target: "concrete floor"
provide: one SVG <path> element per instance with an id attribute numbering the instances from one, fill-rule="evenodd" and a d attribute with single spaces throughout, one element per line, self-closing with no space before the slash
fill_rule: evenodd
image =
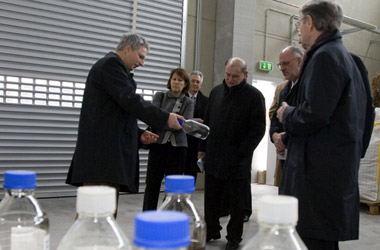
<path id="1" fill-rule="evenodd" d="M 41 205 L 48 215 L 50 222 L 51 229 L 50 234 L 50 249 L 54 250 L 58 247 L 59 242 L 74 221 L 75 213 L 75 197 L 69 198 L 40 199 Z M 368 208 L 363 205 L 360 216 L 360 239 L 356 241 L 341 242 L 339 246 L 341 250 L 369 250 L 380 249 L 380 215 L 371 215 L 367 213 Z M 132 241 L 134 224 L 133 220 L 135 215 L 141 211 L 143 198 L 143 194 L 127 194 L 120 196 L 117 222 L 122 228 L 129 239 Z M 258 198 L 266 194 L 277 194 L 277 188 L 269 185 L 262 185 L 252 184 L 253 217 L 252 215 L 250 221 L 244 224 L 244 232 L 242 246 L 256 233 L 258 226 L 255 216 L 256 207 L 255 205 Z M 229 218 L 223 216 L 221 223 L 223 227 L 222 234 L 222 239 L 216 241 L 212 241 L 207 244 L 207 249 L 210 250 L 224 249 L 226 243 L 225 234 L 226 236 L 225 227 Z M 191 197 L 201 214 L 203 214 L 203 191 L 198 191 Z"/>

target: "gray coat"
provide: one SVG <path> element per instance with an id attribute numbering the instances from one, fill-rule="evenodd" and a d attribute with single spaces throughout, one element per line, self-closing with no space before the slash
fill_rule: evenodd
<path id="1" fill-rule="evenodd" d="M 185 119 L 193 118 L 194 104 L 193 100 L 189 97 L 182 93 L 177 99 L 170 90 L 166 92 L 158 92 L 154 95 L 152 103 L 157 106 L 171 113 L 175 104 L 178 99 L 181 104 L 181 107 L 177 114 L 184 116 Z M 155 131 L 159 136 L 157 143 L 162 144 L 164 138 L 167 131 L 175 136 L 176 146 L 183 147 L 188 147 L 186 133 L 182 130 L 172 130 L 167 128 L 161 130 Z"/>

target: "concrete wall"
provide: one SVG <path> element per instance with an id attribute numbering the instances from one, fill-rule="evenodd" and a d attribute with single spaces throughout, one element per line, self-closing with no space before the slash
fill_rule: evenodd
<path id="1" fill-rule="evenodd" d="M 202 92 L 207 95 L 208 95 L 211 90 L 213 86 L 214 78 L 214 67 L 213 69 L 214 61 L 215 33 L 216 21 L 215 17 L 216 15 L 216 0 L 202 0 L 202 22 L 200 46 L 200 66 L 199 70 L 204 74 L 204 83 L 202 88 Z M 188 0 L 188 9 L 186 43 L 186 54 L 185 69 L 189 72 L 195 69 L 195 40 L 196 28 L 197 0 Z"/>
<path id="2" fill-rule="evenodd" d="M 298 8 L 293 7 L 270 0 L 251 0 L 256 2 L 256 12 L 251 14 L 255 16 L 255 20 L 252 24 L 247 26 L 253 28 L 247 33 L 254 32 L 253 55 L 252 54 L 254 66 L 250 74 L 257 76 L 273 78 L 282 78 L 281 72 L 276 68 L 271 72 L 265 72 L 258 70 L 257 64 L 259 60 L 265 60 L 273 62 L 275 65 L 278 61 L 278 55 L 281 49 L 289 45 L 290 33 L 289 23 L 290 21 L 290 16 L 275 12 L 278 11 L 285 12 L 291 15 L 298 15 Z M 205 75 L 205 79 L 203 87 L 203 92 L 207 94 L 212 88 L 214 82 L 220 82 L 221 79 L 214 79 L 214 53 L 216 44 L 224 43 L 227 45 L 232 41 L 218 41 L 215 37 L 217 23 L 216 18 L 217 2 L 225 2 L 220 0 L 202 0 L 202 28 L 200 50 L 200 69 Z M 370 44 L 370 40 L 380 40 L 380 35 L 363 30 L 361 31 L 349 34 L 343 36 L 344 43 L 348 50 L 360 56 L 368 69 L 370 80 L 380 69 L 380 43 Z M 376 25 L 380 30 L 380 15 L 377 14 L 380 9 L 380 1 L 376 0 L 355 1 L 349 0 L 337 0 L 343 7 L 344 15 Z M 195 41 L 197 0 L 188 0 L 188 17 L 186 51 L 186 63 L 185 68 L 190 71 L 194 69 Z M 264 59 L 264 49 L 265 13 L 268 13 L 268 31 L 266 45 L 266 56 Z M 232 9 L 230 12 L 225 11 L 222 15 L 226 15 L 226 20 L 230 20 L 234 15 L 240 18 Z M 290 0 L 287 2 L 300 6 L 307 0 Z M 298 36 L 296 31 L 293 32 L 294 37 L 292 44 L 298 46 Z M 342 25 L 343 30 L 353 27 L 348 25 Z M 274 9 L 275 11 L 267 10 Z"/>
<path id="3" fill-rule="evenodd" d="M 272 9 L 288 13 L 292 15 L 298 15 L 298 8 L 293 7 L 278 3 L 274 1 L 266 0 L 256 0 L 256 20 L 255 33 L 254 58 L 258 61 L 264 59 L 265 13 L 268 13 L 268 24 L 266 48 L 266 60 L 276 63 L 278 62 L 278 55 L 281 49 L 289 45 L 290 31 L 289 24 L 290 20 L 290 16 L 272 11 L 267 10 Z M 370 45 L 370 40 L 380 40 L 380 34 L 376 34 L 365 30 L 360 31 L 342 36 L 344 44 L 348 50 L 360 56 L 364 62 L 369 72 L 370 79 L 375 75 L 376 71 L 380 71 L 380 43 Z M 345 0 L 338 0 L 338 3 L 342 5 L 344 15 L 353 18 L 376 25 L 380 30 L 380 16 L 378 12 L 380 9 L 380 1 L 376 0 L 357 1 Z M 253 74 L 257 75 L 282 78 L 281 72 L 276 67 L 271 73 L 260 71 L 257 68 Z M 288 2 L 299 6 L 306 2 L 305 0 L 289 0 Z M 294 38 L 292 45 L 298 46 L 298 34 L 294 30 Z M 342 30 L 353 28 L 353 26 L 342 24 Z"/>

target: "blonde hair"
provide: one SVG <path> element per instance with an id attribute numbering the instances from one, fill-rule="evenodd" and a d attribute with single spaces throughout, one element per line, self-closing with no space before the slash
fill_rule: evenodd
<path id="1" fill-rule="evenodd" d="M 374 101 L 375 108 L 376 107 L 380 107 L 380 72 L 377 72 L 375 76 L 372 78 L 371 83 L 371 88 Z"/>

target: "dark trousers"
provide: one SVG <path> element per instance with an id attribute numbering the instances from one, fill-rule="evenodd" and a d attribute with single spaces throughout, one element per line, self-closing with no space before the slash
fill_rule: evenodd
<path id="1" fill-rule="evenodd" d="M 183 170 L 186 157 L 186 147 L 173 147 L 169 142 L 165 144 L 152 144 L 150 147 L 147 170 L 146 183 L 145 193 L 144 196 L 143 211 L 150 210 L 156 210 L 157 208 L 159 196 L 161 185 L 163 179 L 166 175 L 179 174 L 183 174 Z"/>
<path id="2" fill-rule="evenodd" d="M 198 171 L 192 167 L 191 168 L 188 164 L 187 166 L 185 166 L 184 174 L 186 175 L 190 175 L 194 177 L 195 181 L 196 182 Z"/>
<path id="3" fill-rule="evenodd" d="M 252 198 L 251 189 L 251 185 L 249 185 L 246 193 L 245 202 L 245 215 L 249 217 L 252 215 Z M 230 214 L 229 209 L 230 211 L 230 198 L 228 197 L 226 191 L 225 194 L 222 198 L 222 216 L 225 216 Z M 251 181 L 251 174 L 249 174 L 249 178 Z"/>
<path id="4" fill-rule="evenodd" d="M 309 250 L 339 250 L 339 246 L 338 241 L 329 241 L 314 239 L 306 238 L 302 238 L 303 241 Z"/>
<path id="5" fill-rule="evenodd" d="M 227 226 L 227 240 L 241 242 L 242 238 L 245 211 L 245 204 L 246 194 L 250 185 L 250 178 L 231 180 L 225 180 L 217 178 L 207 173 L 205 175 L 205 193 L 204 197 L 205 213 L 205 219 L 207 227 L 207 233 L 211 235 L 215 234 L 222 229 L 219 220 L 221 212 L 223 194 L 226 195 L 230 200 L 230 210 L 230 219 Z"/>
<path id="6" fill-rule="evenodd" d="M 187 158 L 185 163 L 184 174 L 186 175 L 190 175 L 194 176 L 196 182 L 197 175 L 199 171 L 198 170 L 197 162 L 198 152 L 198 145 L 200 140 L 191 136 L 187 135 L 188 148 L 187 149 Z"/>

